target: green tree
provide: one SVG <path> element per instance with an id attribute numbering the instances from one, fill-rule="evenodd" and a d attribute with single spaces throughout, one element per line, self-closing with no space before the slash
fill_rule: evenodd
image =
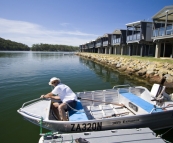
<path id="1" fill-rule="evenodd" d="M 1 50 L 6 51 L 29 51 L 30 49 L 27 45 L 20 43 L 15 42 L 10 40 L 6 40 L 2 38 L 0 38 L 0 50 L 3 51 Z"/>
<path id="2" fill-rule="evenodd" d="M 39 44 L 33 44 L 31 48 L 32 51 L 78 51 L 79 49 L 79 48 L 75 46 L 61 45 L 57 45 L 45 44 L 41 43 Z"/>

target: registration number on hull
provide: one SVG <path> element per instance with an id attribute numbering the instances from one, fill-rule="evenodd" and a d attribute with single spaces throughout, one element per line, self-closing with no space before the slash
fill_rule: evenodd
<path id="1" fill-rule="evenodd" d="M 98 131 L 102 130 L 102 122 L 96 122 L 98 123 L 93 122 L 95 123 L 89 123 L 85 124 L 87 123 L 79 124 L 71 124 L 71 131 Z"/>

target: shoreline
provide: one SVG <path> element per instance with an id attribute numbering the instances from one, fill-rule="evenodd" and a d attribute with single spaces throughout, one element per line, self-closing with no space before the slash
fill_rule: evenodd
<path id="1" fill-rule="evenodd" d="M 147 61 L 139 59 L 136 59 L 132 57 L 119 56 L 115 55 L 114 56 L 105 54 L 87 53 L 77 53 L 76 55 L 87 59 L 95 62 L 113 70 L 121 73 L 122 74 L 135 78 L 135 80 L 141 80 L 150 84 L 157 83 L 159 84 L 163 74 L 166 78 L 166 82 L 164 84 L 167 88 L 172 89 L 173 89 L 173 62 L 171 65 L 171 63 L 155 61 Z"/>

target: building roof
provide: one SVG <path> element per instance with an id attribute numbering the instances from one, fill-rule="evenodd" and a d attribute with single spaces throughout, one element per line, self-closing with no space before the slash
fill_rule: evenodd
<path id="1" fill-rule="evenodd" d="M 95 42 L 95 40 L 91 40 L 90 43 L 93 42 Z"/>
<path id="2" fill-rule="evenodd" d="M 158 12 L 152 17 L 153 21 L 155 20 L 156 22 L 156 20 L 161 21 L 165 21 L 166 17 L 166 12 L 168 12 L 168 19 L 169 21 L 173 21 L 173 5 L 169 5 L 171 6 L 166 6 Z"/>
<path id="3" fill-rule="evenodd" d="M 121 29 L 116 29 L 118 30 L 114 30 L 113 33 L 114 34 L 120 34 L 118 35 L 122 34 Z"/>
<path id="4" fill-rule="evenodd" d="M 108 37 L 108 34 L 105 34 L 101 37 Z"/>
<path id="5" fill-rule="evenodd" d="M 112 34 L 108 33 L 105 33 L 102 37 L 102 38 L 107 37 L 109 37 L 107 36 Z"/>
<path id="6" fill-rule="evenodd" d="M 96 41 L 102 38 L 100 35 L 95 41 Z"/>
<path id="7" fill-rule="evenodd" d="M 137 26 L 141 24 L 141 22 L 144 22 L 151 23 L 153 22 L 145 21 L 137 21 L 135 22 L 134 22 L 126 24 L 126 26 Z"/>

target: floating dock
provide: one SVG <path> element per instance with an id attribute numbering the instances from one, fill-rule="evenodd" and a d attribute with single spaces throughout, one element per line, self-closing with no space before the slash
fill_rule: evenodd
<path id="1" fill-rule="evenodd" d="M 39 143 L 80 143 L 152 143 L 165 143 L 163 139 L 159 137 L 156 137 L 156 135 L 151 129 L 147 128 L 140 128 L 138 129 L 123 129 L 111 130 L 103 131 L 91 132 L 75 133 L 61 134 L 55 133 L 52 135 L 44 135 L 40 138 Z"/>

